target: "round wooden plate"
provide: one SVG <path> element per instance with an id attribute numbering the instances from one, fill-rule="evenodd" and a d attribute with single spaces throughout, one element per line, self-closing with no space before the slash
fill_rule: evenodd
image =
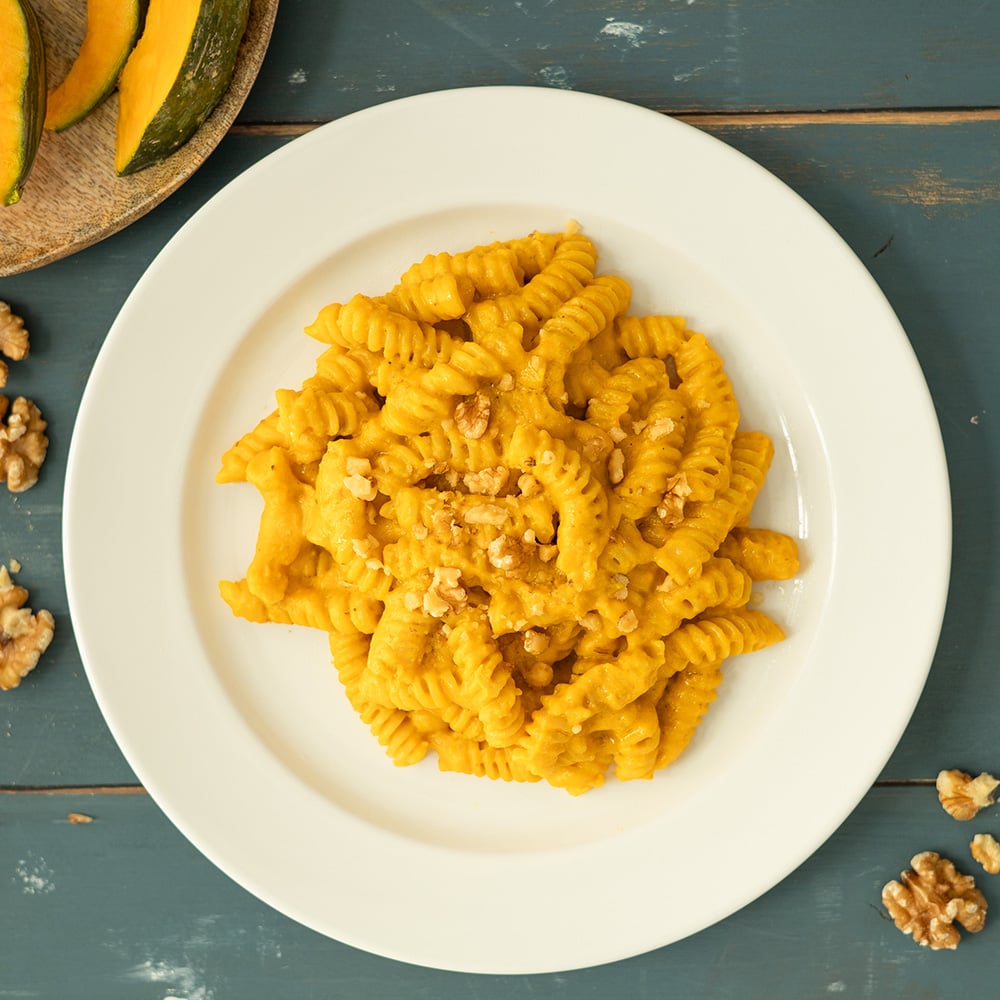
<path id="1" fill-rule="evenodd" d="M 118 99 L 115 93 L 83 121 L 58 134 L 46 130 L 20 202 L 0 210 L 0 276 L 26 271 L 81 250 L 118 231 L 145 214 L 183 184 L 206 159 L 234 121 L 256 77 L 269 43 L 279 0 L 252 0 L 249 18 L 231 85 L 207 120 L 185 145 L 162 161 L 131 176 L 117 177 L 113 165 Z M 86 5 L 78 0 L 32 0 L 45 38 L 48 82 L 52 87 L 66 74 L 82 40 L 86 21 Z"/>

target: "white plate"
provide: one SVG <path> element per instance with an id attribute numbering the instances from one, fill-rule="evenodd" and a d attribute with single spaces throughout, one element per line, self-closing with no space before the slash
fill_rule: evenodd
<path id="1" fill-rule="evenodd" d="M 866 270 L 825 222 L 772 175 L 717 140 L 657 113 L 599 97 L 543 89 L 477 88 L 413 97 L 361 112 L 298 139 L 238 177 L 191 219 L 156 259 L 125 304 L 94 367 L 72 443 L 65 499 L 65 568 L 76 635 L 99 704 L 131 765 L 166 814 L 212 862 L 269 904 L 326 935 L 385 956 L 442 969 L 497 973 L 558 971 L 613 961 L 668 944 L 724 918 L 777 883 L 834 832 L 877 777 L 911 716 L 935 650 L 949 578 L 950 499 L 940 434 L 924 381 L 903 330 Z M 236 621 L 217 595 L 217 580 L 242 576 L 251 555 L 260 505 L 251 487 L 214 485 L 219 454 L 273 404 L 273 390 L 310 374 L 318 346 L 300 332 L 322 305 L 359 291 L 381 292 L 423 254 L 561 226 L 576 218 L 599 246 L 603 269 L 621 271 L 635 283 L 633 310 L 683 313 L 721 349 L 741 402 L 745 425 L 772 433 L 778 453 L 754 520 L 800 536 L 805 559 L 800 579 L 771 589 L 766 600 L 790 633 L 783 645 L 732 661 L 720 696 L 685 756 L 651 782 L 615 783 L 576 799 L 545 785 L 516 786 L 438 772 L 433 761 L 396 770 L 348 707 L 328 661 L 323 634 Z M 918 482 L 920 504 L 906 500 Z"/>

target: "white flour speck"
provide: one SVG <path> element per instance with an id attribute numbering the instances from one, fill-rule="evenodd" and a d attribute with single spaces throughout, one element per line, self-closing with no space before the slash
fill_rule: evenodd
<path id="1" fill-rule="evenodd" d="M 555 87 L 565 89 L 571 89 L 571 84 L 567 70 L 561 65 L 544 66 L 540 69 L 538 74 L 547 86 Z"/>
<path id="2" fill-rule="evenodd" d="M 640 47 L 643 43 L 642 36 L 644 29 L 642 25 L 632 22 L 610 20 L 601 29 L 601 34 L 625 41 L 630 47 Z"/>
<path id="3" fill-rule="evenodd" d="M 30 858 L 28 859 L 20 859 L 15 870 L 15 876 L 22 886 L 22 890 L 25 895 L 34 895 L 52 893 L 55 889 L 55 885 L 52 879 L 53 871 L 42 858 Z"/>
<path id="4" fill-rule="evenodd" d="M 297 68 L 288 76 L 288 83 L 293 86 L 299 86 L 306 83 L 308 78 L 305 69 L 301 68 Z"/>
<path id="5" fill-rule="evenodd" d="M 173 964 L 162 961 L 150 959 L 131 968 L 126 974 L 127 978 L 155 984 L 165 984 L 171 992 L 164 1000 L 214 1000 L 214 991 L 200 982 L 197 973 L 190 966 Z"/>

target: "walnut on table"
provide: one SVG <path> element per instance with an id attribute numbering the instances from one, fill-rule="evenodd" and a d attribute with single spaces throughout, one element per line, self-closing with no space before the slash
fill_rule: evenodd
<path id="1" fill-rule="evenodd" d="M 882 890 L 882 901 L 898 929 L 905 934 L 910 934 L 918 944 L 935 950 L 956 948 L 961 938 L 957 925 L 972 933 L 978 933 L 985 925 L 987 902 L 981 891 L 976 888 L 974 879 L 957 871 L 953 863 L 935 852 L 925 851 L 914 856 L 910 861 L 911 868 L 901 873 L 900 881 L 889 881 Z"/>
<path id="2" fill-rule="evenodd" d="M 990 834 L 979 833 L 975 835 L 969 846 L 972 856 L 984 869 L 989 874 L 1000 874 L 1000 843 Z"/>
<path id="3" fill-rule="evenodd" d="M 45 433 L 47 424 L 34 402 L 23 397 L 17 397 L 11 405 L 7 396 L 0 394 L 0 482 L 5 482 L 10 491 L 16 493 L 22 492 L 34 486 L 47 453 L 48 439 Z"/>
<path id="4" fill-rule="evenodd" d="M 956 820 L 967 821 L 975 817 L 979 811 L 994 804 L 994 793 L 1000 784 L 1000 780 L 985 772 L 974 778 L 969 774 L 957 769 L 949 769 L 940 771 L 935 782 L 939 799 L 944 809 Z"/>
<path id="5" fill-rule="evenodd" d="M 3 358 L 15 361 L 24 360 L 29 354 L 29 337 L 21 317 L 13 313 L 10 307 L 6 302 L 0 301 L 0 360 L 0 387 L 5 386 L 9 369 Z"/>
<path id="6" fill-rule="evenodd" d="M 53 638 L 55 623 L 50 611 L 42 610 L 34 613 L 26 605 L 29 595 L 25 588 L 15 585 L 6 566 L 0 566 L 0 690 L 9 690 L 18 686 L 20 682 L 36 665 Z"/>

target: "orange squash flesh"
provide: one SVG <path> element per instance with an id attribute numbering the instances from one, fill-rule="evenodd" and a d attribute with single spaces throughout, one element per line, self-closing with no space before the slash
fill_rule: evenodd
<path id="1" fill-rule="evenodd" d="M 59 85 L 49 92 L 45 122 L 45 128 L 60 131 L 79 121 L 104 100 L 117 84 L 118 76 L 134 44 L 140 28 L 141 9 L 139 0 L 88 0 L 86 33 L 79 52 L 67 75 Z"/>
<path id="2" fill-rule="evenodd" d="M 45 59 L 38 23 L 29 4 L 20 0 L 0 0 L 0 205 L 11 205 L 17 202 L 34 160 L 41 135 L 41 125 L 45 107 Z"/>
<path id="3" fill-rule="evenodd" d="M 115 165 L 118 175 L 132 173 L 164 158 L 186 141 L 207 117 L 229 85 L 248 18 L 250 0 L 149 0 L 142 36 L 129 57 L 119 81 L 119 109 Z"/>

